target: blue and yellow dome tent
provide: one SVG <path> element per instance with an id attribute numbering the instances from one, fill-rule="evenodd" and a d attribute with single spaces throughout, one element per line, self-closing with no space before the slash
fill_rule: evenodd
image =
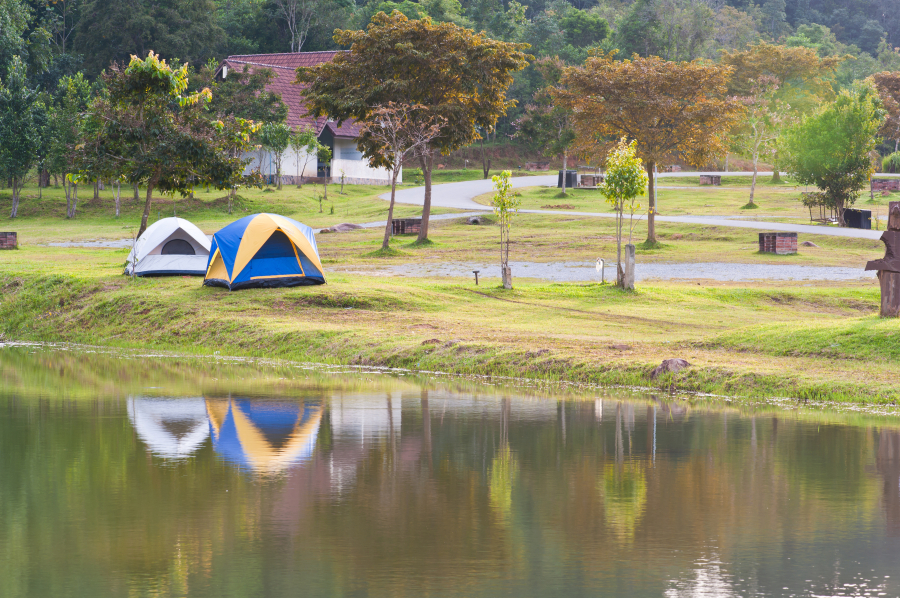
<path id="1" fill-rule="evenodd" d="M 232 223 L 215 233 L 212 240 L 204 285 L 225 287 L 231 290 L 256 287 L 279 287 L 321 284 L 325 281 L 313 230 L 304 224 L 283 216 L 265 213 L 251 215 Z"/>

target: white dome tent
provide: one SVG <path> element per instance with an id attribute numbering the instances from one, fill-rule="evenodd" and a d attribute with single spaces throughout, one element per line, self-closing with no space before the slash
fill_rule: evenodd
<path id="1" fill-rule="evenodd" d="M 169 460 L 182 460 L 191 456 L 209 437 L 209 426 L 205 401 L 201 398 L 174 399 L 170 398 L 130 397 L 127 404 L 128 415 L 135 430 L 152 454 Z"/>
<path id="2" fill-rule="evenodd" d="M 160 220 L 149 226 L 136 242 L 126 261 L 125 274 L 138 276 L 155 275 L 205 275 L 210 251 L 210 241 L 200 229 L 190 222 L 181 218 L 169 217 Z"/>

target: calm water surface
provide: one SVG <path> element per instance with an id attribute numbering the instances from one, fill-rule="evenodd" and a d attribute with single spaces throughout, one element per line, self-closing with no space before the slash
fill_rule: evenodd
<path id="1" fill-rule="evenodd" d="M 750 409 L 605 392 L 559 397 L 532 389 L 477 385 L 464 381 L 222 361 L 204 363 L 154 357 L 127 357 L 35 348 L 0 347 L 0 597 L 284 596 L 900 596 L 900 420 Z"/>

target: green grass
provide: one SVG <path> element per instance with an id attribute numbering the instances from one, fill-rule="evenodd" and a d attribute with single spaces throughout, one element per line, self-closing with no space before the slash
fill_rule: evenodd
<path id="1" fill-rule="evenodd" d="M 809 210 L 800 203 L 799 199 L 802 188 L 789 185 L 774 185 L 758 187 L 753 200 L 757 206 L 752 215 L 741 211 L 747 206 L 749 198 L 749 185 L 745 188 L 727 186 L 698 188 L 686 186 L 668 186 L 669 182 L 678 179 L 661 179 L 657 194 L 657 213 L 663 216 L 701 215 L 705 216 L 740 215 L 744 218 L 761 219 L 773 222 L 785 222 L 811 224 Z M 541 209 L 611 213 L 612 209 L 598 189 L 569 189 L 564 196 L 557 187 L 526 187 L 518 189 L 522 200 L 522 209 Z M 866 193 L 857 201 L 873 211 L 873 220 L 879 213 L 884 224 L 889 202 L 897 200 L 900 196 L 892 193 L 886 196 L 876 195 L 875 201 L 870 203 Z M 489 206 L 493 194 L 487 193 L 475 198 L 476 202 Z M 637 201 L 643 206 L 638 212 L 646 212 L 647 200 L 646 196 Z M 557 207 L 564 203 L 566 207 Z"/>
<path id="2" fill-rule="evenodd" d="M 391 190 L 386 186 L 345 185 L 343 194 L 339 193 L 340 185 L 328 185 L 328 199 L 320 205 L 318 197 L 324 195 L 323 185 L 306 184 L 301 188 L 285 185 L 280 192 L 273 187 L 262 189 L 242 189 L 232 206 L 232 214 L 228 212 L 228 202 L 225 192 L 198 190 L 193 198 L 160 196 L 153 201 L 150 222 L 174 215 L 189 219 L 208 234 L 249 213 L 270 212 L 288 216 L 315 228 L 329 226 L 343 222 L 362 223 L 386 219 L 387 203 L 377 197 Z M 38 189 L 26 186 L 19 208 L 19 217 L 13 220 L 8 217 L 11 207 L 11 194 L 0 191 L 0 228 L 18 231 L 20 243 L 130 238 L 137 232 L 144 206 L 144 191 L 138 201 L 133 200 L 131 189 L 122 189 L 121 216 L 116 219 L 113 196 L 110 190 L 101 191 L 99 200 L 93 200 L 92 189 L 79 189 L 78 210 L 74 219 L 65 219 L 66 203 L 62 187 L 42 189 L 43 199 L 38 199 Z M 397 203 L 394 214 L 396 218 L 413 217 L 421 214 L 421 208 Z M 435 209 L 434 214 L 454 211 Z"/>
<path id="3" fill-rule="evenodd" d="M 879 320 L 877 281 L 798 286 L 793 283 L 728 284 L 703 281 L 640 284 L 632 294 L 601 284 L 550 284 L 516 278 L 514 290 L 503 291 L 489 278 L 476 287 L 471 279 L 385 277 L 379 268 L 412 263 L 472 262 L 493 264 L 498 258 L 499 229 L 491 217 L 481 226 L 468 225 L 463 218 L 432 222 L 430 243 L 418 244 L 415 236 L 394 238 L 391 251 L 379 252 L 383 231 L 366 229 L 317 237 L 328 282 L 327 286 L 230 292 L 202 286 L 198 278 L 176 277 L 131 280 L 120 275 L 127 250 L 47 247 L 49 241 L 131 237 L 138 208 L 131 207 L 116 221 L 107 193 L 99 202 L 87 201 L 74 221 L 61 218 L 60 198 L 49 191 L 43 200 L 24 198 L 22 219 L 3 221 L 2 229 L 20 231 L 21 250 L 0 253 L 0 333 L 8 338 L 75 342 L 206 354 L 216 350 L 226 354 L 359 364 L 613 384 L 635 384 L 752 396 L 788 395 L 824 400 L 896 401 L 896 372 L 900 355 L 892 342 L 896 322 Z M 807 236 L 821 247 L 803 248 L 796 257 L 757 253 L 757 233 L 739 229 L 658 223 L 660 246 L 638 249 L 639 262 L 690 262 L 719 261 L 857 266 L 884 253 L 881 244 L 870 240 Z M 210 231 L 246 213 L 273 210 L 315 225 L 385 218 L 381 187 L 345 187 L 346 196 L 329 189 L 336 216 L 319 214 L 316 187 L 267 192 L 252 189 L 236 202 L 236 213 L 228 216 L 223 200 L 210 193 L 174 204 L 175 209 Z M 534 261 L 587 261 L 616 255 L 612 219 L 522 214 L 513 219 L 511 259 Z M 651 382 L 649 373 L 663 358 L 684 357 L 695 366 L 678 375 Z M 647 232 L 641 222 L 634 234 L 638 244 Z M 570 196 L 580 202 L 586 190 L 574 190 Z"/>

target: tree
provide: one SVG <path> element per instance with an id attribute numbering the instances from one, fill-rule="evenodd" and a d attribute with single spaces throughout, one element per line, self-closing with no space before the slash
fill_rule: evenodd
<path id="1" fill-rule="evenodd" d="M 315 19 L 321 3 L 319 0 L 272 0 L 279 16 L 285 23 L 291 36 L 290 52 L 299 52 L 305 43 L 309 30 Z"/>
<path id="2" fill-rule="evenodd" d="M 492 177 L 496 193 L 492 199 L 492 204 L 495 214 L 498 216 L 501 234 L 501 271 L 503 287 L 507 289 L 512 289 L 512 281 L 511 270 L 508 264 L 510 239 L 509 238 L 512 215 L 518 212 L 521 201 L 520 195 L 512 189 L 512 185 L 510 181 L 511 172 L 507 170 L 498 175 Z"/>
<path id="3" fill-rule="evenodd" d="M 869 85 L 860 85 L 853 89 L 841 92 L 835 101 L 806 117 L 787 131 L 783 139 L 787 168 L 800 184 L 814 185 L 824 193 L 826 203 L 835 209 L 842 225 L 844 221 L 843 210 L 853 204 L 873 171 L 870 153 L 875 147 L 877 133 L 883 122 L 885 114 L 875 89 Z"/>
<path id="4" fill-rule="evenodd" d="M 884 121 L 879 131 L 879 136 L 885 139 L 894 141 L 894 151 L 896 152 L 900 143 L 900 72 L 882 72 L 873 75 L 872 80 L 877 90 L 886 114 Z"/>
<path id="5" fill-rule="evenodd" d="M 583 67 L 567 67 L 561 80 L 562 86 L 553 90 L 555 99 L 573 112 L 573 122 L 576 135 L 575 150 L 586 155 L 602 158 L 610 144 L 610 138 L 626 137 L 637 142 L 637 155 L 641 157 L 649 177 L 648 246 L 656 245 L 655 216 L 657 208 L 654 171 L 658 163 L 680 156 L 696 166 L 707 164 L 712 157 L 724 154 L 726 133 L 743 109 L 736 99 L 725 97 L 725 82 L 730 74 L 730 69 L 699 62 L 667 62 L 657 57 L 643 58 L 634 55 L 632 60 L 616 61 L 613 54 L 598 53 L 587 60 Z"/>
<path id="6" fill-rule="evenodd" d="M 45 18 L 52 36 L 52 42 L 56 46 L 58 53 L 65 54 L 72 50 L 70 39 L 73 35 L 77 18 L 79 0 L 44 0 L 46 8 Z"/>
<path id="7" fill-rule="evenodd" d="M 318 140 L 314 131 L 311 127 L 307 127 L 299 131 L 294 133 L 290 142 L 294 155 L 297 168 L 298 184 L 298 188 L 301 188 L 304 174 L 307 166 L 311 160 L 318 157 L 319 150 L 322 146 Z"/>
<path id="8" fill-rule="evenodd" d="M 232 116 L 262 123 L 284 123 L 288 113 L 288 107 L 282 100 L 279 94 L 267 91 L 266 87 L 273 79 L 275 75 L 271 69 L 259 68 L 251 71 L 249 65 L 244 65 L 241 70 L 231 69 L 224 78 L 216 77 L 220 64 L 216 59 L 209 59 L 194 78 L 191 86 L 193 90 L 200 91 L 205 88 L 209 88 L 212 94 L 212 99 L 208 105 L 209 111 L 220 117 Z"/>
<path id="9" fill-rule="evenodd" d="M 151 51 L 164 58 L 177 59 L 186 63 L 202 64 L 222 41 L 224 33 L 216 22 L 216 7 L 213 0 L 157 0 L 150 2 L 143 0 L 84 0 L 76 28 L 74 44 L 85 57 L 84 65 L 87 75 L 97 76 L 113 62 L 127 62 L 131 55 L 146 56 Z"/>
<path id="10" fill-rule="evenodd" d="M 432 115 L 424 106 L 390 103 L 375 109 L 361 129 L 362 133 L 368 136 L 381 147 L 378 155 L 383 161 L 388 163 L 391 170 L 391 196 L 382 247 L 384 251 L 388 249 L 392 227 L 392 220 L 395 201 L 397 178 L 406 159 L 415 157 L 418 152 L 425 151 L 432 139 L 440 133 L 443 117 Z"/>
<path id="11" fill-rule="evenodd" d="M 751 90 L 751 94 L 740 98 L 746 109 L 744 116 L 736 128 L 732 139 L 737 146 L 751 157 L 753 169 L 748 207 L 755 207 L 754 198 L 760 155 L 774 155 L 777 139 L 783 126 L 787 125 L 791 117 L 790 106 L 784 102 L 775 98 L 778 86 L 775 78 L 769 75 L 763 75 Z"/>
<path id="12" fill-rule="evenodd" d="M 779 86 L 773 98 L 790 106 L 796 117 L 809 112 L 819 106 L 823 100 L 832 98 L 834 94 L 833 82 L 836 70 L 845 57 L 820 57 L 814 50 L 803 47 L 790 47 L 761 42 L 743 51 L 733 52 L 722 51 L 721 63 L 734 69 L 728 85 L 728 93 L 740 96 L 750 96 L 761 77 L 774 77 L 774 83 Z M 780 162 L 777 150 L 773 156 L 774 168 L 773 181 L 780 181 Z"/>
<path id="13" fill-rule="evenodd" d="M 0 0 L 0 73 L 6 73 L 10 67 L 15 57 L 20 57 L 25 54 L 25 32 L 28 26 L 29 16 L 29 9 L 19 0 Z"/>
<path id="14" fill-rule="evenodd" d="M 10 65 L 4 80 L 0 80 L 0 177 L 10 181 L 12 189 L 12 203 L 11 218 L 17 217 L 21 189 L 24 185 L 25 178 L 35 162 L 41 141 L 41 128 L 46 116 L 45 108 L 34 91 L 27 87 L 25 65 L 18 57 L 14 57 Z"/>
<path id="15" fill-rule="evenodd" d="M 803 47 L 790 47 L 761 42 L 745 50 L 733 52 L 722 51 L 721 64 L 732 68 L 733 74 L 728 83 L 728 93 L 741 96 L 750 95 L 753 88 L 762 76 L 772 76 L 779 87 L 776 97 L 790 104 L 794 110 L 803 113 L 810 111 L 819 105 L 823 99 L 828 99 L 834 96 L 833 78 L 837 67 L 845 58 L 840 56 L 819 57 L 814 50 Z"/>
<path id="16" fill-rule="evenodd" d="M 616 214 L 617 264 L 617 286 L 626 287 L 625 273 L 622 267 L 621 252 L 626 208 L 630 215 L 628 246 L 632 244 L 632 236 L 635 224 L 634 215 L 641 205 L 636 203 L 636 198 L 644 194 L 649 178 L 643 167 L 641 159 L 636 156 L 637 147 L 634 139 L 629 143 L 624 136 L 606 157 L 606 172 L 600 190 Z"/>
<path id="17" fill-rule="evenodd" d="M 326 173 L 331 164 L 333 157 L 333 153 L 331 148 L 322 144 L 318 144 L 317 149 L 317 161 L 326 169 Z M 324 200 L 327 201 L 327 188 L 329 180 L 329 176 L 323 176 Z M 322 203 L 320 199 L 320 214 L 322 211 Z"/>
<path id="18" fill-rule="evenodd" d="M 291 143 L 292 133 L 290 127 L 282 123 L 273 123 L 269 122 L 262 125 L 257 133 L 258 139 L 263 148 L 272 153 L 276 168 L 276 185 L 278 190 L 282 190 L 282 164 L 284 155 Z"/>
<path id="19" fill-rule="evenodd" d="M 392 102 L 422 105 L 432 116 L 446 119 L 439 136 L 434 138 L 420 158 L 425 184 L 425 194 L 419 242 L 427 242 L 431 200 L 431 177 L 435 153 L 447 154 L 478 139 L 478 128 L 489 131 L 514 103 L 506 98 L 506 91 L 512 82 L 512 72 L 522 69 L 530 57 L 524 53 L 525 45 L 498 41 L 450 23 L 435 23 L 429 17 L 413 21 L 396 11 L 389 15 L 378 13 L 365 31 L 336 31 L 334 39 L 337 44 L 350 47 L 349 51 L 315 67 L 298 69 L 297 82 L 306 85 L 306 107 L 312 115 L 332 117 L 340 122 L 349 119 L 367 120 L 374 107 Z M 378 156 L 378 146 L 370 137 L 361 136 L 357 145 L 367 159 Z M 376 159 L 375 164 L 385 166 L 384 162 Z"/>
<path id="20" fill-rule="evenodd" d="M 535 62 L 535 66 L 539 71 L 548 85 L 534 93 L 534 103 L 526 106 L 524 115 L 516 121 L 517 132 L 515 136 L 525 140 L 539 148 L 547 156 L 563 155 L 563 173 L 567 170 L 568 152 L 575 139 L 575 133 L 572 127 L 572 114 L 569 108 L 554 100 L 552 90 L 560 84 L 560 80 L 565 65 L 558 57 L 541 59 Z M 566 175 L 562 179 L 562 193 L 566 194 Z"/>
<path id="21" fill-rule="evenodd" d="M 716 22 L 714 12 L 707 3 L 693 0 L 636 0 L 620 21 L 617 28 L 618 46 L 627 52 L 648 56 L 656 55 L 668 60 L 692 60 L 701 56 L 708 42 L 712 38 Z"/>
<path id="22" fill-rule="evenodd" d="M 131 184 L 146 184 L 146 199 L 138 236 L 146 230 L 154 190 L 187 195 L 196 184 L 207 184 L 219 189 L 231 188 L 241 181 L 246 161 L 236 157 L 237 151 L 250 148 L 250 136 L 258 127 L 252 122 L 232 117 L 216 120 L 209 118 L 205 107 L 212 97 L 209 89 L 187 95 L 188 67 L 173 68 L 151 52 L 145 60 L 134 56 L 126 69 L 115 63 L 103 77 L 107 93 L 95 99 L 88 115 L 99 124 L 85 140 L 79 158 L 79 172 L 111 178 L 121 175 Z"/>
<path id="23" fill-rule="evenodd" d="M 48 164 L 48 168 L 53 174 L 62 176 L 67 203 L 66 218 L 74 218 L 77 208 L 77 178 L 70 176 L 75 174 L 78 152 L 76 148 L 81 142 L 86 112 L 91 100 L 91 86 L 81 73 L 71 77 L 62 77 L 59 86 L 59 98 L 53 110 L 51 124 L 52 136 Z"/>

